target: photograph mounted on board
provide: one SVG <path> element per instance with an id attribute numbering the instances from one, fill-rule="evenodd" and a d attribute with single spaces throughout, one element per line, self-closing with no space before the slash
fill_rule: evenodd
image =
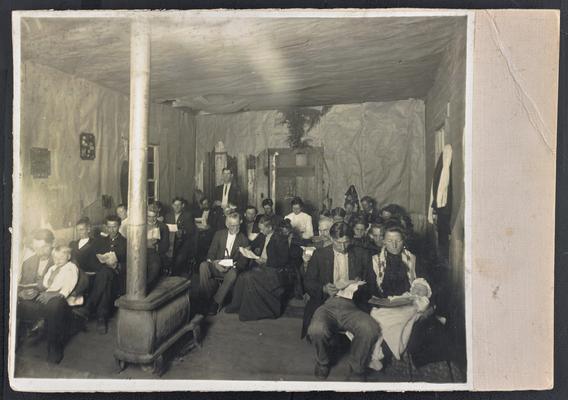
<path id="1" fill-rule="evenodd" d="M 10 375 L 12 388 L 36 391 L 231 390 L 471 390 L 471 292 L 468 231 L 471 125 L 471 75 L 474 17 L 471 11 L 348 11 L 279 10 L 163 12 L 18 12 L 14 14 L 16 105 L 21 121 L 14 140 L 15 201 L 10 326 Z"/>

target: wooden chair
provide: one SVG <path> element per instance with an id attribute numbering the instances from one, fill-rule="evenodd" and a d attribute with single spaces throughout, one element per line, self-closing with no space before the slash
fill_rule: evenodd
<path id="1" fill-rule="evenodd" d="M 453 342 L 447 331 L 446 325 L 442 324 L 437 318 L 434 312 L 429 315 L 416 322 L 412 332 L 406 349 L 404 355 L 408 365 L 408 373 L 412 382 L 414 378 L 414 373 L 419 367 L 436 362 L 445 362 L 447 366 L 449 375 L 452 382 L 455 381 L 452 365 L 453 353 Z M 426 356 L 419 354 L 422 349 L 426 349 L 431 353 Z M 417 366 L 417 359 L 419 365 Z"/>

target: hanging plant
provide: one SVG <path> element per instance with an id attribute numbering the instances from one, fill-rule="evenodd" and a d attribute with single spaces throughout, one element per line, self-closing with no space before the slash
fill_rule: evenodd
<path id="1" fill-rule="evenodd" d="M 311 139 L 305 137 L 310 130 L 320 122 L 322 117 L 331 109 L 331 106 L 324 106 L 320 109 L 312 108 L 293 108 L 278 110 L 282 117 L 279 123 L 287 126 L 288 130 L 288 136 L 287 141 L 291 149 L 296 149 L 310 147 Z"/>

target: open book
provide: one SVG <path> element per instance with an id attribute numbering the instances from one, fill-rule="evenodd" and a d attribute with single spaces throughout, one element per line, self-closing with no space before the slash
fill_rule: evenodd
<path id="1" fill-rule="evenodd" d="M 116 264 L 118 261 L 115 253 L 111 251 L 104 254 L 96 254 L 96 256 L 99 261 L 100 262 L 104 264 L 111 265 Z"/>
<path id="2" fill-rule="evenodd" d="M 167 225 L 169 232 L 173 233 L 177 232 L 178 228 L 177 230 L 177 224 L 167 224 Z"/>
<path id="3" fill-rule="evenodd" d="M 155 240 L 153 239 L 160 240 L 161 238 L 160 231 L 158 227 L 154 227 L 147 230 L 147 240 Z"/>
<path id="4" fill-rule="evenodd" d="M 373 296 L 367 303 L 380 307 L 392 308 L 397 307 L 409 305 L 413 304 L 413 299 L 410 297 L 397 296 L 392 298 L 380 298 Z"/>
<path id="5" fill-rule="evenodd" d="M 345 281 L 347 282 L 343 282 L 340 284 L 336 284 L 336 287 L 340 288 L 340 289 L 335 296 L 340 297 L 348 299 L 353 299 L 354 294 L 358 290 L 359 286 L 366 284 L 366 282 L 364 281 Z"/>
<path id="6" fill-rule="evenodd" d="M 233 260 L 231 259 L 221 259 L 220 261 L 219 259 L 219 264 L 224 267 L 236 267 Z"/>

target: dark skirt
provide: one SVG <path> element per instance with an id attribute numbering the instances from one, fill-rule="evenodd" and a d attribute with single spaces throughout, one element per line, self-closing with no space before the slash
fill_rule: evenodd
<path id="1" fill-rule="evenodd" d="M 278 271 L 276 269 L 264 267 L 260 267 L 239 274 L 233 292 L 233 298 L 231 304 L 226 308 L 226 312 L 231 313 L 239 312 L 239 319 L 242 321 L 249 321 L 270 318 L 278 318 L 282 313 L 282 298 L 284 290 Z"/>

